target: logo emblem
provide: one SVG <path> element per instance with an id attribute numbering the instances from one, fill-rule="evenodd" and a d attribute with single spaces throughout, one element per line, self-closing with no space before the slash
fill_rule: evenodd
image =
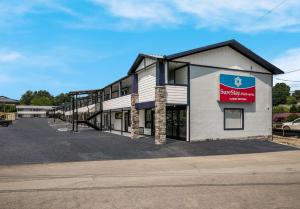
<path id="1" fill-rule="evenodd" d="M 242 79 L 239 77 L 237 77 L 233 80 L 236 80 L 234 82 L 237 87 L 240 87 L 242 84 Z"/>

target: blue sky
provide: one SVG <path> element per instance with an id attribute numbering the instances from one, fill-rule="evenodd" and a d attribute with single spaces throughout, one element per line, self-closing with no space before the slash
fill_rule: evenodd
<path id="1" fill-rule="evenodd" d="M 0 94 L 18 99 L 27 90 L 37 90 L 44 89 L 55 95 L 61 92 L 68 92 L 72 90 L 100 88 L 125 75 L 139 52 L 157 54 L 169 54 L 210 44 L 234 38 L 285 71 L 300 69 L 300 2 L 296 0 L 263 0 L 259 1 L 245 0 L 236 1 L 226 0 L 145 0 L 141 1 L 137 0 L 21 0 L 0 0 Z M 300 80 L 300 71 L 276 77 L 280 79 Z M 300 89 L 300 83 L 294 82 L 287 82 L 295 89 Z"/>

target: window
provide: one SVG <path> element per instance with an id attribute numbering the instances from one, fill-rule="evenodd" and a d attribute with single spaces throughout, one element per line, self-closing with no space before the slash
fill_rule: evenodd
<path id="1" fill-rule="evenodd" d="M 146 109 L 145 112 L 145 128 L 147 128 L 151 129 L 152 123 L 152 117 L 151 119 L 152 114 L 152 110 L 150 109 Z"/>
<path id="2" fill-rule="evenodd" d="M 110 100 L 110 94 L 108 93 L 109 94 L 105 94 L 105 100 Z"/>
<path id="3" fill-rule="evenodd" d="M 243 109 L 235 108 L 224 108 L 224 130 L 243 130 L 244 128 L 244 111 Z"/>
<path id="4" fill-rule="evenodd" d="M 297 124 L 300 123 L 300 119 L 297 119 L 292 122 Z"/>
<path id="5" fill-rule="evenodd" d="M 115 91 L 113 92 L 112 93 L 112 99 L 119 97 L 119 91 Z"/>
<path id="6" fill-rule="evenodd" d="M 122 87 L 121 94 L 122 96 L 130 94 L 129 93 L 129 88 L 128 87 L 124 87 L 123 89 Z"/>
<path id="7" fill-rule="evenodd" d="M 117 112 L 119 113 L 115 113 L 115 119 L 122 119 L 122 112 Z"/>

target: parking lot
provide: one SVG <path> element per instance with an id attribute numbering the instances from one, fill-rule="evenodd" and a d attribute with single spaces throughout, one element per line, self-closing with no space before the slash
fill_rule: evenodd
<path id="1" fill-rule="evenodd" d="M 62 128 L 66 125 L 59 120 L 51 127 L 48 123 L 47 119 L 19 119 L 11 126 L 7 128 L 0 128 L 0 165 L 9 165 L 39 163 L 68 162 L 82 161 L 103 160 L 134 159 L 156 158 L 175 157 L 218 155 L 236 154 L 255 153 L 294 150 L 297 148 L 276 144 L 268 141 L 250 140 L 243 141 L 235 140 L 198 142 L 190 143 L 181 141 L 169 140 L 167 144 L 162 146 L 155 145 L 153 139 L 149 137 L 145 137 L 137 140 L 133 140 L 127 137 L 113 134 L 105 133 L 88 129 L 81 130 L 79 133 L 73 133 L 69 131 L 57 131 L 58 128 Z"/>

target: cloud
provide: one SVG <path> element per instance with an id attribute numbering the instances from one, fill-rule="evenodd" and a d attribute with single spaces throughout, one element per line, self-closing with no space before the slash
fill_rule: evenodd
<path id="1" fill-rule="evenodd" d="M 62 27 L 70 27 L 80 29 L 132 29 L 139 30 L 144 28 L 157 27 L 170 28 L 184 26 L 189 26 L 198 28 L 219 29 L 224 29 L 248 33 L 264 31 L 279 31 L 300 32 L 300 0 L 262 0 L 258 1 L 248 0 L 241 0 L 237 1 L 227 0 L 146 0 L 142 1 L 138 0 L 89 0 L 80 2 L 79 8 L 65 0 L 28 0 L 26 1 L 14 0 L 0 2 L 0 28 L 17 25 L 21 26 L 31 21 L 35 21 L 30 14 L 41 14 L 55 12 L 60 13 L 72 17 L 60 20 Z"/>
<path id="2" fill-rule="evenodd" d="M 11 52 L 0 52 L 0 63 L 13 62 L 18 60 L 22 58 L 23 56 L 22 54 L 18 52 L 13 51 Z"/>
<path id="3" fill-rule="evenodd" d="M 159 24 L 172 23 L 176 24 L 179 21 L 166 1 L 154 0 L 147 0 L 143 1 L 137 0 L 124 0 L 126 1 L 112 0 L 109 1 L 105 0 L 92 0 L 90 1 L 97 5 L 104 6 L 113 16 L 123 18 L 127 20 L 130 20 L 142 22 L 145 24 Z"/>
<path id="4" fill-rule="evenodd" d="M 292 71 L 300 69 L 300 46 L 299 48 L 295 48 L 287 50 L 287 51 L 275 58 L 272 62 L 274 64 L 286 72 Z M 290 82 L 293 81 L 300 81 L 300 71 L 296 71 L 296 72 L 289 73 L 281 75 L 275 76 L 274 83 L 283 82 L 287 83 L 289 85 L 294 89 L 297 88 L 298 90 L 300 86 L 300 82 Z M 284 80 L 289 80 L 291 81 L 282 81 Z M 283 80 L 279 80 L 279 79 L 283 79 Z"/>
<path id="5" fill-rule="evenodd" d="M 249 0 L 234 1 L 230 0 L 217 0 L 213 1 L 205 0 L 173 0 L 178 10 L 191 16 L 196 18 L 196 23 L 198 27 L 215 28 L 224 28 L 237 31 L 250 32 L 270 30 L 300 30 L 300 13 L 298 12 L 300 7 L 300 2 L 296 0 L 285 1 L 279 0 L 272 1 L 266 0 L 257 1 Z"/>
<path id="6" fill-rule="evenodd" d="M 34 14 L 35 15 L 43 14 L 51 12 L 56 12 L 65 14 L 72 17 L 81 18 L 81 15 L 70 8 L 64 5 L 65 1 L 49 0 L 25 0 L 27 1 L 19 0 L 11 0 L 7 1 L 0 1 L 0 29 L 14 28 L 19 26 L 23 26 L 33 21 L 30 16 Z"/>

